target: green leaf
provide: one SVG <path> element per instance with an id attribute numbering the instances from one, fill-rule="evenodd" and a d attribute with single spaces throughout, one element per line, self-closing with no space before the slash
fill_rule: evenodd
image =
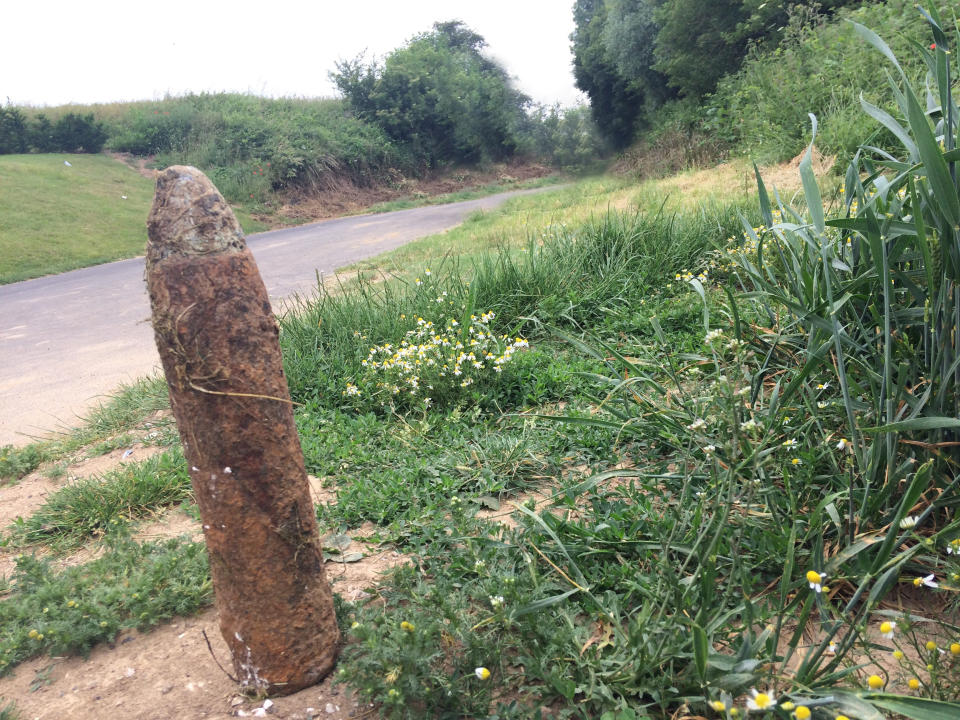
<path id="1" fill-rule="evenodd" d="M 705 683 L 707 678 L 706 674 L 709 649 L 709 644 L 706 632 L 703 628 L 698 625 L 694 625 L 692 629 L 693 634 L 694 656 L 697 672 L 701 683 Z"/>
<path id="2" fill-rule="evenodd" d="M 956 428 L 960 427 L 960 419 L 949 417 L 919 417 L 874 427 L 861 429 L 861 432 L 868 434 L 874 434 L 890 432 L 898 432 L 906 430 L 930 430 L 948 428 Z"/>
<path id="3" fill-rule="evenodd" d="M 536 601 L 525 606 L 513 613 L 513 617 L 521 617 L 539 611 L 557 604 L 579 591 L 579 589 L 575 588 L 563 593 L 552 596 Z"/>
<path id="4" fill-rule="evenodd" d="M 823 233 L 825 226 L 825 220 L 822 200 L 812 167 L 812 155 L 817 129 L 817 117 L 811 113 L 809 116 L 812 124 L 811 141 L 801 162 L 799 168 L 808 211 L 814 226 L 818 233 Z"/>
<path id="5" fill-rule="evenodd" d="M 851 693 L 839 692 L 833 692 L 834 708 L 842 714 L 858 720 L 886 720 L 886 718 L 872 705 L 860 697 Z"/>
<path id="6" fill-rule="evenodd" d="M 919 153 L 916 145 L 905 128 L 895 120 L 890 114 L 866 101 L 861 94 L 860 99 L 860 104 L 865 112 L 879 122 L 896 136 L 904 146 L 908 153 L 911 160 L 915 162 L 919 157 Z"/>
<path id="7" fill-rule="evenodd" d="M 960 704 L 926 698 L 904 696 L 889 694 L 870 694 L 864 696 L 864 700 L 881 709 L 904 716 L 913 720 L 957 720 L 960 716 Z"/>

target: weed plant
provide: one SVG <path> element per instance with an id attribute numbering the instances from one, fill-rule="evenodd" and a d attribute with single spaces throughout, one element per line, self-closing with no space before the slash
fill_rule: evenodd
<path id="1" fill-rule="evenodd" d="M 119 531 L 108 538 L 108 549 L 103 556 L 83 565 L 58 570 L 50 560 L 24 555 L 18 556 L 13 590 L 0 600 L 0 675 L 6 674 L 17 663 L 45 652 L 51 655 L 86 653 L 98 642 L 112 640 L 120 630 L 127 628 L 150 628 L 171 617 L 189 615 L 211 603 L 212 590 L 204 544 L 175 539 L 159 543 L 138 544 Z"/>

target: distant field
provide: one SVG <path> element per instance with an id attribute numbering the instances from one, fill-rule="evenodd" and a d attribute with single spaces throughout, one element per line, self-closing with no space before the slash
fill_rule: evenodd
<path id="1" fill-rule="evenodd" d="M 124 164 L 103 155 L 32 154 L 0 156 L 0 283 L 7 283 L 144 254 L 146 240 L 146 221 L 153 195 L 153 181 Z M 247 232 L 264 228 L 252 226 L 241 216 L 241 222 Z"/>

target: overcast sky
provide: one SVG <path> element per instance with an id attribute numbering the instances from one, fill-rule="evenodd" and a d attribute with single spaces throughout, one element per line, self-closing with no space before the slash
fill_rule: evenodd
<path id="1" fill-rule="evenodd" d="M 573 84 L 569 35 L 573 29 L 571 0 L 279 0 L 221 2 L 217 0 L 73 0 L 14 0 L 4 4 L 0 43 L 0 101 L 21 105 L 49 105 L 147 99 L 204 91 L 234 91 L 273 96 L 328 97 L 337 93 L 327 77 L 336 60 L 354 57 L 365 49 L 379 58 L 417 33 L 429 30 L 435 21 L 461 20 L 487 40 L 489 53 L 503 63 L 522 91 L 541 103 L 571 105 L 582 97 Z"/>

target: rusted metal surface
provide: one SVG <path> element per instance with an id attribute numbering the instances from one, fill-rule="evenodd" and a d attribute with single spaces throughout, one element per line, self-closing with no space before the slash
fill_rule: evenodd
<path id="1" fill-rule="evenodd" d="M 238 679 L 247 690 L 262 694 L 287 694 L 320 681 L 335 665 L 339 642 L 331 591 L 324 572 L 322 550 L 280 352 L 277 325 L 262 281 L 233 213 L 210 181 L 197 169 L 175 165 L 159 174 L 154 203 L 148 220 L 147 277 L 155 336 L 203 524 L 222 634 L 229 645 Z"/>

